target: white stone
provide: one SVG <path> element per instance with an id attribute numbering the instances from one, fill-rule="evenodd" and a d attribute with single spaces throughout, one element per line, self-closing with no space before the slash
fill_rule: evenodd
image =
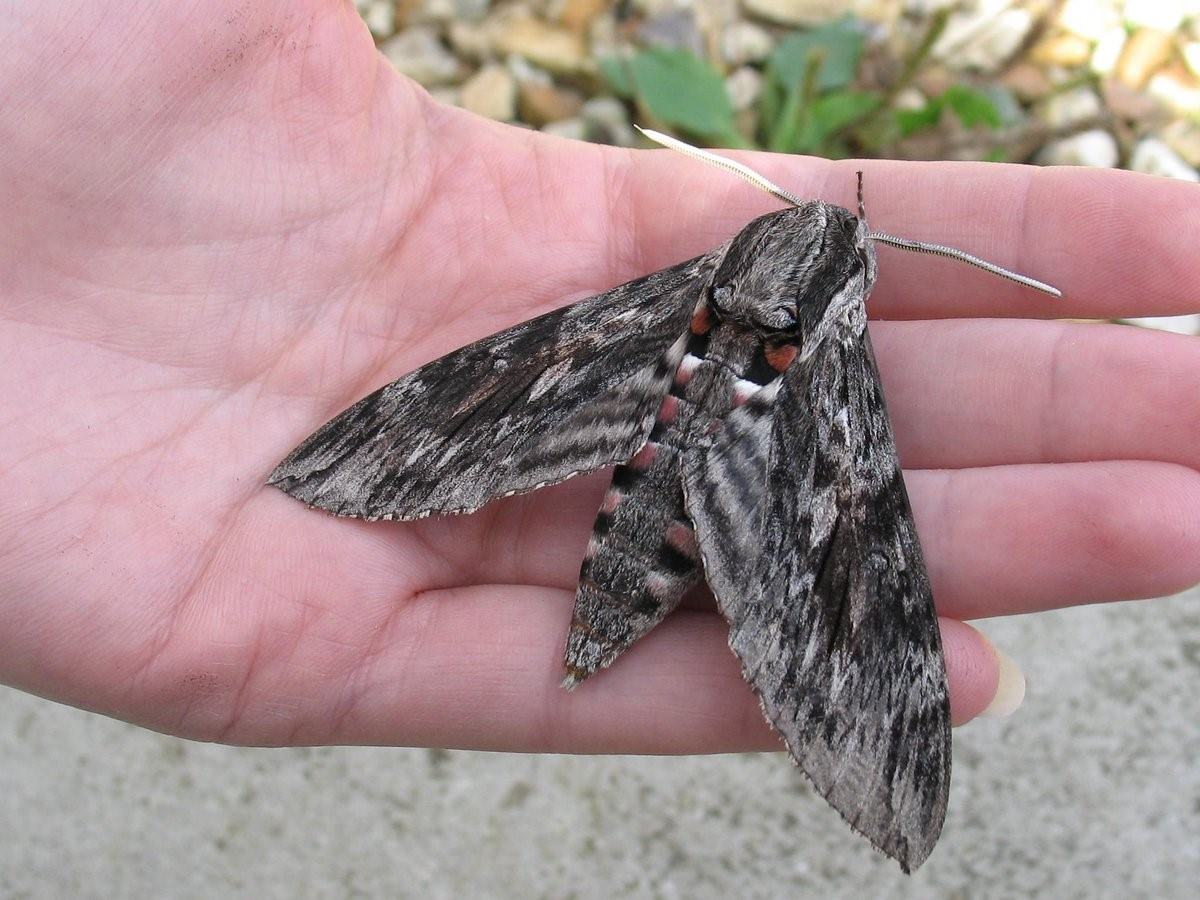
<path id="1" fill-rule="evenodd" d="M 459 57 L 477 61 L 487 59 L 492 55 L 493 31 L 487 24 L 456 20 L 450 24 L 447 30 L 447 36 L 450 44 Z"/>
<path id="2" fill-rule="evenodd" d="M 695 12 L 686 10 L 677 10 L 643 21 L 636 31 L 638 42 L 645 46 L 654 46 L 686 50 L 697 56 L 702 56 L 705 52 L 705 39 L 698 26 Z"/>
<path id="3" fill-rule="evenodd" d="M 1098 117 L 1103 114 L 1103 106 L 1100 99 L 1090 87 L 1084 86 L 1048 97 L 1039 107 L 1039 115 L 1046 124 L 1055 129 L 1064 129 Z"/>
<path id="4" fill-rule="evenodd" d="M 751 22 L 741 21 L 730 24 L 723 30 L 721 41 L 722 51 L 725 61 L 734 66 L 740 66 L 747 63 L 764 61 L 771 53 L 775 44 L 771 35 L 765 28 Z"/>
<path id="5" fill-rule="evenodd" d="M 1089 64 L 1092 71 L 1100 75 L 1110 75 L 1115 71 L 1127 38 L 1127 33 L 1123 27 L 1117 25 L 1103 33 L 1096 41 Z"/>
<path id="6" fill-rule="evenodd" d="M 1194 123 L 1181 118 L 1164 125 L 1158 136 L 1186 162 L 1193 167 L 1200 167 L 1200 123 Z"/>
<path id="7" fill-rule="evenodd" d="M 395 31 L 395 4 L 390 0 L 376 0 L 360 7 L 361 15 L 372 34 L 379 39 L 390 37 Z"/>
<path id="8" fill-rule="evenodd" d="M 900 110 L 913 111 L 924 109 L 928 102 L 926 96 L 916 87 L 910 86 L 901 90 L 895 97 L 893 103 L 893 107 Z"/>
<path id="9" fill-rule="evenodd" d="M 428 87 L 457 81 L 462 73 L 460 63 L 452 53 L 442 45 L 436 28 L 422 25 L 407 28 L 380 46 L 381 50 L 399 72 Z"/>
<path id="10" fill-rule="evenodd" d="M 830 21 L 854 10 L 856 3 L 843 0 L 743 0 L 743 6 L 751 14 L 780 24 L 810 26 Z"/>
<path id="11" fill-rule="evenodd" d="M 489 10 L 492 0 L 454 0 L 454 14 L 456 18 L 477 21 L 483 19 Z"/>
<path id="12" fill-rule="evenodd" d="M 1117 165 L 1119 157 L 1118 145 L 1113 135 L 1101 129 L 1096 129 L 1068 137 L 1045 146 L 1038 155 L 1038 161 L 1044 165 L 1067 165 L 1112 168 Z"/>
<path id="13" fill-rule="evenodd" d="M 1165 176 L 1193 182 L 1200 181 L 1200 176 L 1194 168 L 1187 164 L 1178 154 L 1162 141 L 1156 138 L 1148 137 L 1140 141 L 1135 147 L 1130 157 L 1129 166 L 1131 170 L 1149 174 Z"/>
<path id="14" fill-rule="evenodd" d="M 596 97 L 585 102 L 580 110 L 580 117 L 587 127 L 588 140 L 619 146 L 633 146 L 636 142 L 636 136 L 629 123 L 626 108 L 622 102 L 612 97 Z"/>
<path id="15" fill-rule="evenodd" d="M 515 118 L 516 93 L 517 88 L 516 80 L 508 69 L 496 63 L 482 68 L 461 86 L 461 102 L 463 107 L 479 115 L 503 122 Z"/>
<path id="16" fill-rule="evenodd" d="M 448 23 L 454 21 L 477 21 L 483 18 L 489 9 L 489 0 L 420 0 L 419 4 L 406 4 L 407 20 L 412 23 Z"/>
<path id="17" fill-rule="evenodd" d="M 569 139 L 583 141 L 587 139 L 588 125 L 579 117 L 574 117 L 546 124 L 541 130 L 545 133 Z"/>
<path id="18" fill-rule="evenodd" d="M 1142 327 L 1172 332 L 1185 335 L 1200 335 L 1200 315 L 1183 315 L 1181 316 L 1147 317 L 1136 317 L 1126 318 L 1119 320 L 1125 323 Z"/>
<path id="19" fill-rule="evenodd" d="M 615 17 L 607 14 L 602 14 L 593 19 L 587 30 L 587 38 L 591 55 L 595 58 L 615 55 L 628 49 L 627 40 L 619 29 Z"/>
<path id="20" fill-rule="evenodd" d="M 1120 28 L 1122 24 L 1120 13 L 1112 0 L 1068 0 L 1059 14 L 1058 23 L 1068 31 L 1092 41 L 1098 41 L 1105 34 L 1115 28 Z"/>
<path id="21" fill-rule="evenodd" d="M 429 88 L 428 92 L 432 99 L 441 104 L 451 106 L 457 106 L 461 105 L 459 87 L 450 85 L 437 87 Z"/>
<path id="22" fill-rule="evenodd" d="M 544 85 L 553 85 L 553 80 L 549 73 L 535 66 L 523 57 L 511 54 L 506 61 L 509 70 L 519 83 L 534 83 Z"/>
<path id="23" fill-rule="evenodd" d="M 1147 93 L 1177 113 L 1190 116 L 1200 113 L 1200 86 L 1180 80 L 1175 74 L 1168 72 L 1160 72 L 1152 77 L 1146 88 Z"/>
<path id="24" fill-rule="evenodd" d="M 1178 28 L 1187 13 L 1195 15 L 1197 11 L 1195 3 L 1184 0 L 1126 0 L 1123 10 L 1123 17 L 1130 26 L 1151 28 L 1171 32 Z"/>
<path id="25" fill-rule="evenodd" d="M 994 72 L 1016 52 L 1028 35 L 1035 22 L 1033 15 L 1028 10 L 1010 7 L 1009 0 L 982 0 L 976 8 L 951 16 L 945 30 L 933 48 L 932 55 L 952 69 L 961 70 L 976 70 L 987 73 Z"/>
<path id="26" fill-rule="evenodd" d="M 1200 41 L 1194 41 L 1186 44 L 1182 47 L 1181 53 L 1188 68 L 1195 77 L 1200 78 Z"/>
<path id="27" fill-rule="evenodd" d="M 647 17 L 654 17 L 676 9 L 689 7 L 693 4 L 688 0 L 632 0 L 632 6 Z"/>
<path id="28" fill-rule="evenodd" d="M 751 108 L 759 99 L 762 89 L 762 75 L 756 70 L 750 67 L 744 67 L 737 70 L 725 79 L 726 90 L 734 110 L 738 112 Z"/>
<path id="29" fill-rule="evenodd" d="M 862 23 L 869 23 L 885 28 L 894 24 L 906 7 L 914 6 L 913 0 L 741 0 L 742 7 L 751 15 L 780 24 L 811 27 L 850 15 Z M 932 7 L 948 5 L 956 0 L 925 0 L 916 4 L 920 9 L 916 11 L 918 15 Z M 721 0 L 673 0 L 679 4 L 693 4 L 699 8 L 718 5 Z M 634 5 L 647 2 L 661 2 L 661 0 L 634 0 Z M 735 18 L 729 15 L 726 20 Z"/>
<path id="30" fill-rule="evenodd" d="M 579 35 L 564 28 L 546 22 L 520 7 L 511 7 L 507 14 L 498 16 L 495 20 L 495 46 L 503 53 L 523 56 L 542 68 L 558 73 L 576 73 L 594 67 L 586 41 Z"/>
<path id="31" fill-rule="evenodd" d="M 586 121 L 611 126 L 628 126 L 627 112 L 623 103 L 615 98 L 602 96 L 588 100 L 581 109 L 581 115 Z"/>
<path id="32" fill-rule="evenodd" d="M 420 0 L 420 2 L 412 4 L 407 11 L 408 21 L 415 23 L 443 22 L 451 20 L 455 15 L 454 0 Z"/>

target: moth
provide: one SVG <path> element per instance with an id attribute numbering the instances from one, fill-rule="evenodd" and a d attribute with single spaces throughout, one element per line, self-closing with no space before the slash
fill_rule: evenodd
<path id="1" fill-rule="evenodd" d="M 908 872 L 926 860 L 940 833 L 947 804 L 951 742 L 946 674 L 930 586 L 899 464 L 869 335 L 865 301 L 877 275 L 874 241 L 955 257 L 1051 294 L 1056 290 L 958 251 L 872 232 L 867 226 L 859 173 L 859 214 L 822 202 L 801 200 L 733 161 L 647 131 L 653 139 L 742 175 L 790 205 L 756 219 L 716 250 L 505 330 L 427 364 L 355 403 L 296 447 L 271 474 L 269 482 L 312 506 L 344 516 L 389 521 L 474 511 L 495 498 L 527 492 L 602 468 L 615 466 L 584 555 L 565 652 L 566 687 L 573 687 L 612 662 L 668 615 L 691 587 L 705 578 L 730 626 L 730 644 L 768 719 L 815 787 L 850 824 Z"/>

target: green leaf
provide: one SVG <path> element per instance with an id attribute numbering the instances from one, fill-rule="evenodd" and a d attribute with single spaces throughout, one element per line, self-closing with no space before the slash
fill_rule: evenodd
<path id="1" fill-rule="evenodd" d="M 876 109 L 881 99 L 879 93 L 848 90 L 829 93 L 818 98 L 810 109 L 805 125 L 797 139 L 796 148 L 799 152 L 816 152 L 835 133 Z"/>
<path id="2" fill-rule="evenodd" d="M 1001 124 L 1001 117 L 992 99 L 982 92 L 962 85 L 954 85 L 943 93 L 941 99 L 954 113 L 965 127 L 969 128 L 984 124 L 990 128 L 998 128 Z"/>
<path id="3" fill-rule="evenodd" d="M 822 52 L 824 56 L 817 78 L 816 87 L 821 91 L 842 88 L 853 82 L 863 50 L 863 36 L 855 26 L 853 18 L 848 16 L 807 32 L 797 32 L 780 43 L 771 57 L 771 63 L 782 84 L 789 86 L 797 85 L 803 78 L 810 53 Z"/>
<path id="4" fill-rule="evenodd" d="M 727 138 L 734 133 L 733 112 L 722 77 L 704 62 L 687 51 L 663 48 L 651 48 L 638 53 L 631 61 L 630 67 L 639 97 L 651 114 L 663 122 L 700 136 L 719 136 Z"/>
<path id="5" fill-rule="evenodd" d="M 984 84 L 980 89 L 993 105 L 997 113 L 1002 127 L 1016 126 L 1024 123 L 1026 119 L 1026 113 L 1011 89 L 997 83 Z"/>
<path id="6" fill-rule="evenodd" d="M 634 94 L 634 89 L 628 57 L 617 55 L 611 55 L 598 58 L 598 65 L 608 85 L 617 96 L 628 99 L 632 98 Z"/>
<path id="7" fill-rule="evenodd" d="M 896 110 L 895 119 L 903 137 L 907 137 L 920 131 L 936 127 L 944 109 L 948 107 L 964 126 L 968 128 L 983 125 L 997 129 L 1002 123 L 1002 117 L 995 101 L 986 93 L 959 84 L 949 88 L 938 97 L 929 99 L 922 108 L 911 110 Z"/>
<path id="8" fill-rule="evenodd" d="M 916 109 L 903 109 L 895 111 L 895 117 L 902 136 L 907 137 L 920 131 L 935 127 L 938 123 L 943 109 L 943 104 L 940 98 L 935 98 L 926 102 L 923 107 Z"/>

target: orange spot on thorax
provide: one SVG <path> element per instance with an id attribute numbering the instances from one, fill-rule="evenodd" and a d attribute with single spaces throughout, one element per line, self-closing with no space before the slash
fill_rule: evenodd
<path id="1" fill-rule="evenodd" d="M 798 349 L 795 345 L 785 344 L 769 348 L 764 352 L 768 363 L 775 371 L 782 373 L 788 368 L 798 353 Z"/>

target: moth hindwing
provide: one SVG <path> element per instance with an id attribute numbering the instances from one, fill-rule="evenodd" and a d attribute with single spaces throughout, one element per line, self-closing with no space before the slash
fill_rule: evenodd
<path id="1" fill-rule="evenodd" d="M 281 462 L 269 481 L 301 500 L 334 513 L 371 519 L 411 519 L 433 514 L 471 512 L 496 497 L 527 491 L 609 465 L 616 465 L 583 560 L 565 655 L 566 685 L 573 686 L 609 664 L 672 611 L 690 587 L 705 578 L 731 627 L 730 643 L 769 720 L 810 780 L 851 825 L 908 870 L 925 860 L 940 833 L 946 807 L 951 744 L 947 687 L 936 617 L 866 328 L 865 299 L 875 277 L 875 255 L 864 220 L 839 207 L 810 202 L 758 218 L 717 250 L 466 346 L 380 389 L 323 426 Z"/>

